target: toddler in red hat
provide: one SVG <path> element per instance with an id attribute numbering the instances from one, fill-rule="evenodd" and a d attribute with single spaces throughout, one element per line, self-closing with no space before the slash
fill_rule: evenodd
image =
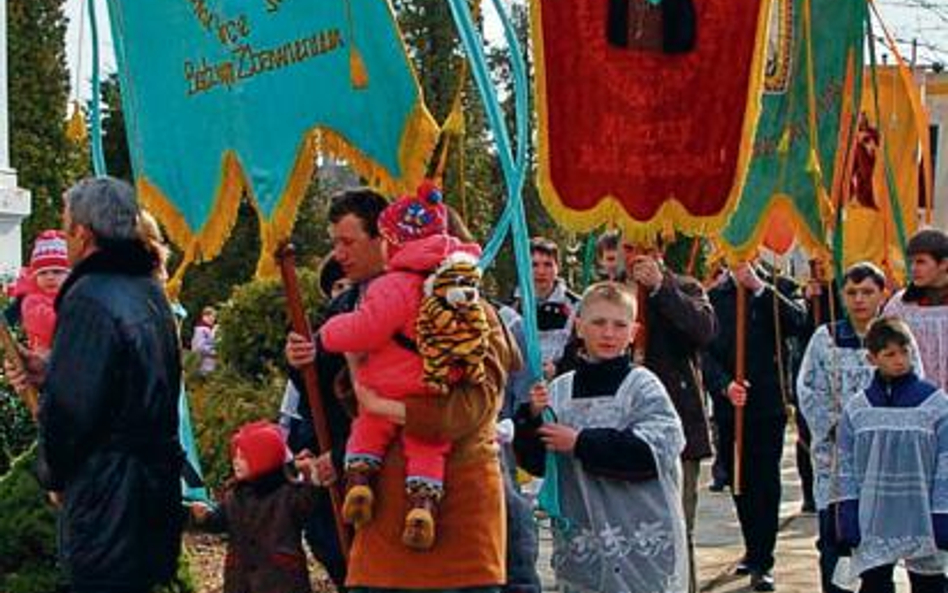
<path id="1" fill-rule="evenodd" d="M 311 479 L 311 464 L 302 464 L 308 479 L 300 480 L 293 477 L 287 462 L 289 455 L 280 427 L 270 422 L 261 421 L 243 425 L 232 438 L 231 449 L 234 478 L 218 507 L 213 510 L 199 503 L 192 504 L 192 515 L 198 525 L 207 530 L 225 532 L 229 535 L 224 576 L 224 593 L 311 593 L 311 588 L 305 554 L 302 547 L 302 527 L 314 508 L 318 492 Z"/>
<path id="2" fill-rule="evenodd" d="M 318 347 L 329 352 L 361 354 L 361 360 L 351 365 L 356 383 L 384 398 L 400 400 L 410 395 L 439 395 L 425 380 L 423 359 L 420 354 L 416 324 L 423 298 L 425 280 L 450 256 L 465 254 L 474 262 L 480 254 L 479 245 L 461 242 L 447 233 L 447 211 L 440 190 L 431 183 L 424 183 L 416 193 L 393 202 L 381 213 L 378 222 L 386 263 L 386 272 L 370 283 L 355 311 L 331 317 L 321 328 L 318 337 Z M 346 494 L 342 513 L 345 520 L 358 528 L 372 519 L 374 500 L 372 484 L 388 448 L 396 438 L 400 440 L 406 461 L 406 486 L 408 505 L 402 539 L 407 546 L 420 550 L 429 549 L 435 541 L 435 513 L 444 492 L 445 460 L 450 450 L 450 441 L 425 440 L 403 433 L 393 419 L 361 410 L 352 425 L 346 449 Z"/>
<path id="3" fill-rule="evenodd" d="M 56 322 L 55 299 L 70 270 L 65 234 L 57 230 L 47 230 L 39 234 L 35 241 L 27 274 L 18 285 L 18 296 L 22 297 L 21 309 L 23 327 L 27 335 L 30 349 L 45 353 L 51 349 Z"/>

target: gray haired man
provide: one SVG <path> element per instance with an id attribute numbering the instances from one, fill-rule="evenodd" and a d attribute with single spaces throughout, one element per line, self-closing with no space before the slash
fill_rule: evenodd
<path id="1" fill-rule="evenodd" d="M 177 401 L 180 387 L 180 356 L 172 312 L 156 274 L 159 262 L 139 235 L 139 210 L 132 187 L 120 180 L 105 177 L 80 181 L 66 193 L 63 219 L 72 271 L 56 299 L 57 327 L 49 359 L 26 352 L 27 373 L 10 373 L 11 383 L 19 390 L 32 383 L 41 391 L 39 416 L 41 480 L 61 501 L 59 541 L 61 559 L 74 592 L 144 593 L 175 575 L 183 519 L 179 481 L 183 455 L 178 439 Z"/>

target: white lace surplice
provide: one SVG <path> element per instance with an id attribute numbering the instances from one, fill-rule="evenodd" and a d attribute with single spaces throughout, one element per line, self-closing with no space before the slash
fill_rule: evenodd
<path id="1" fill-rule="evenodd" d="M 842 500 L 858 499 L 861 543 L 853 552 L 847 575 L 836 575 L 839 582 L 850 582 L 866 570 L 903 559 L 908 570 L 924 574 L 938 574 L 948 569 L 948 555 L 937 550 L 934 538 L 932 513 L 948 513 L 948 398 L 944 391 L 937 391 L 915 408 L 873 407 L 863 392 L 847 405 L 840 425 L 840 484 Z"/>
<path id="2" fill-rule="evenodd" d="M 921 306 L 904 303 L 902 299 L 903 292 L 899 292 L 890 300 L 885 309 L 885 314 L 900 317 L 908 324 L 918 342 L 927 380 L 948 391 L 948 306 Z"/>
<path id="3" fill-rule="evenodd" d="M 659 471 L 659 478 L 635 483 L 590 475 L 584 471 L 580 462 L 569 456 L 558 456 L 558 481 L 561 510 L 567 521 L 554 531 L 553 566 L 559 582 L 567 591 L 607 593 L 685 593 L 688 589 L 688 560 L 684 517 L 681 506 L 679 457 L 685 442 L 680 421 L 664 388 L 653 373 L 637 366 L 630 372 L 615 395 L 574 400 L 572 394 L 573 372 L 562 375 L 551 384 L 551 404 L 560 423 L 576 428 L 610 428 L 622 430 L 631 427 L 635 434 L 650 446 Z"/>
<path id="4" fill-rule="evenodd" d="M 828 326 L 824 324 L 817 329 L 807 346 L 797 379 L 797 393 L 800 409 L 812 434 L 811 453 L 814 469 L 814 497 L 818 509 L 822 510 L 839 497 L 839 490 L 833 477 L 836 466 L 836 430 L 840 415 L 847 402 L 869 386 L 875 370 L 866 358 L 867 349 L 841 347 L 836 344 Z M 912 349 L 913 365 L 919 377 L 924 377 L 924 370 L 919 359 L 917 345 L 913 344 Z"/>

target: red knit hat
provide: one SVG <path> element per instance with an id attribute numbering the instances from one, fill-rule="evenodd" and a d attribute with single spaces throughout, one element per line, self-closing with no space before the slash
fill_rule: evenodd
<path id="1" fill-rule="evenodd" d="M 54 268 L 68 270 L 70 266 L 68 258 L 66 236 L 62 231 L 54 230 L 46 230 L 39 234 L 35 241 L 30 263 L 30 273 L 34 274 L 41 270 Z"/>
<path id="2" fill-rule="evenodd" d="M 249 474 L 245 479 L 251 481 L 278 469 L 287 461 L 288 453 L 280 428 L 275 424 L 265 421 L 257 421 L 243 426 L 236 432 L 231 441 L 231 454 L 235 457 L 238 448 L 248 464 Z"/>
<path id="3" fill-rule="evenodd" d="M 447 210 L 443 202 L 441 191 L 432 181 L 425 181 L 418 189 L 416 195 L 402 197 L 388 206 L 380 215 L 378 222 L 379 231 L 383 238 L 396 245 L 430 236 L 447 232 Z"/>

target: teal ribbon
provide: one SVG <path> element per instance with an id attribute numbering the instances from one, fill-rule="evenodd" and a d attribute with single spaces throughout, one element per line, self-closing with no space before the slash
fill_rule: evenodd
<path id="1" fill-rule="evenodd" d="M 184 450 L 187 462 L 203 484 L 204 478 L 193 433 L 187 393 L 182 382 L 179 398 L 178 410 L 179 414 L 179 439 Z M 181 482 L 182 496 L 185 502 L 202 502 L 213 507 L 213 503 L 205 486 L 191 486 L 182 478 Z"/>
<path id="2" fill-rule="evenodd" d="M 548 451 L 545 458 L 544 479 L 537 500 L 539 506 L 550 518 L 553 525 L 558 528 L 563 529 L 568 528 L 568 521 L 562 512 L 560 501 L 558 467 L 562 455 L 552 451 Z M 547 407 L 541 415 L 544 422 L 556 422 L 556 418 L 551 409 Z"/>
<path id="3" fill-rule="evenodd" d="M 493 234 L 485 247 L 482 267 L 487 267 L 494 260 L 509 231 L 512 237 L 517 269 L 518 287 L 524 303 L 535 303 L 535 292 L 529 248 L 529 236 L 522 196 L 522 191 L 529 164 L 526 147 L 529 130 L 529 101 L 527 76 L 520 46 L 512 23 L 500 0 L 492 0 L 501 22 L 507 44 L 514 81 L 514 94 L 516 133 L 516 154 L 511 148 L 510 138 L 496 91 L 492 83 L 482 40 L 470 11 L 467 0 L 448 0 L 464 49 L 472 66 L 471 70 L 485 107 L 492 136 L 495 142 L 506 186 L 507 202 Z M 522 312 L 525 342 L 527 370 L 533 379 L 541 378 L 541 357 L 535 307 L 525 306 Z"/>
<path id="4" fill-rule="evenodd" d="M 92 161 L 94 174 L 98 177 L 107 176 L 107 171 L 102 140 L 101 101 L 101 88 L 98 31 L 95 4 L 95 0 L 88 0 L 88 7 L 92 48 L 92 91 L 90 120 L 91 134 L 91 145 Z"/>

